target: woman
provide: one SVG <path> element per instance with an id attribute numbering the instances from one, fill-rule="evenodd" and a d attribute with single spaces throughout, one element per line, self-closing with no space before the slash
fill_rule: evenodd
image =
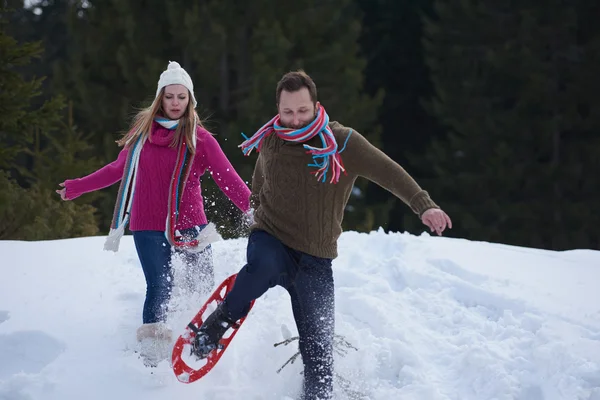
<path id="1" fill-rule="evenodd" d="M 117 251 L 120 239 L 128 222 L 146 279 L 147 289 L 143 312 L 143 325 L 136 331 L 139 342 L 146 338 L 162 338 L 170 340 L 170 332 L 164 325 L 173 280 L 171 259 L 173 255 L 183 257 L 185 263 L 197 268 L 202 282 L 200 292 L 210 292 L 214 283 L 210 246 L 206 246 L 211 226 L 202 233 L 207 224 L 199 178 L 208 170 L 217 184 L 235 205 L 245 213 L 249 212 L 250 190 L 235 171 L 215 139 L 202 125 L 195 110 L 197 104 L 190 75 L 176 62 L 170 62 L 167 69 L 160 76 L 155 98 L 151 106 L 137 114 L 127 134 L 116 143 L 123 147 L 116 161 L 83 178 L 66 180 L 57 191 L 63 200 L 71 200 L 85 193 L 104 188 L 121 181 L 110 232 L 104 249 Z"/>

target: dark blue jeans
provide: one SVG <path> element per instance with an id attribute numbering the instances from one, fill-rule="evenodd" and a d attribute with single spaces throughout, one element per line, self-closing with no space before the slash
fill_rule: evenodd
<path id="1" fill-rule="evenodd" d="M 134 241 L 144 274 L 146 282 L 146 296 L 144 304 L 142 318 L 144 324 L 148 323 L 165 322 L 173 283 L 172 256 L 176 253 L 182 257 L 185 264 L 196 270 L 203 276 L 199 278 L 201 282 L 209 282 L 211 286 L 208 290 L 212 290 L 214 283 L 214 274 L 212 260 L 212 250 L 209 246 L 201 252 L 195 253 L 178 249 L 173 249 L 166 239 L 163 231 L 132 231 Z M 181 231 L 182 235 L 190 235 L 194 233 L 195 228 Z M 197 227 L 200 231 L 205 225 Z"/>
<path id="2" fill-rule="evenodd" d="M 299 347 L 304 365 L 304 387 L 303 400 L 331 399 L 333 387 L 333 347 L 334 325 L 334 284 L 331 259 L 316 257 L 290 248 L 265 231 L 255 230 L 250 235 L 247 248 L 247 264 L 239 271 L 233 288 L 224 300 L 231 318 L 235 320 L 247 315 L 251 300 L 261 297 L 269 288 L 279 285 L 286 289 L 290 295 L 293 313 L 299 334 Z"/>

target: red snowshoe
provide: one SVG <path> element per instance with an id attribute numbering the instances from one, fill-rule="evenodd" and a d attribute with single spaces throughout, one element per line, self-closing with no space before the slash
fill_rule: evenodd
<path id="1" fill-rule="evenodd" d="M 190 367 L 182 358 L 184 348 L 190 355 L 196 333 L 203 323 L 203 315 L 207 308 L 213 301 L 220 304 L 233 287 L 237 273 L 225 279 L 212 294 L 186 328 L 183 334 L 177 339 L 172 352 L 172 368 L 178 380 L 183 383 L 191 383 L 201 378 L 209 372 L 217 363 L 236 334 L 246 317 L 242 318 L 232 325 L 220 341 L 219 347 L 208 354 L 207 358 L 200 360 L 206 364 L 196 369 Z M 250 310 L 254 304 L 254 301 L 251 302 Z M 227 337 L 227 332 L 231 333 Z"/>

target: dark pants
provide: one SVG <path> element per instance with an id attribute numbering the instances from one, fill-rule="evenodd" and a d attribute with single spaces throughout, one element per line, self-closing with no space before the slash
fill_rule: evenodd
<path id="1" fill-rule="evenodd" d="M 211 290 L 214 285 L 214 274 L 212 260 L 212 250 L 209 246 L 201 252 L 196 253 L 172 248 L 168 242 L 163 231 L 132 231 L 138 256 L 140 260 L 146 281 L 146 296 L 143 309 L 143 324 L 161 322 L 166 321 L 167 306 L 171 295 L 173 276 L 171 260 L 174 253 L 181 257 L 186 265 L 200 275 L 200 282 L 209 282 L 210 286 L 204 290 Z M 181 232 L 184 236 L 192 234 L 196 228 L 192 228 Z M 199 230 L 203 229 L 205 225 L 198 227 Z"/>
<path id="2" fill-rule="evenodd" d="M 285 288 L 290 294 L 293 313 L 299 334 L 299 345 L 304 365 L 304 400 L 328 399 L 332 398 L 333 380 L 334 295 L 334 285 L 331 259 L 319 258 L 290 248 L 281 243 L 277 238 L 261 230 L 256 230 L 250 235 L 247 250 L 247 264 L 239 271 L 234 286 L 224 300 L 232 320 L 236 320 L 246 315 L 251 301 L 258 298 L 270 288 L 279 285 Z"/>

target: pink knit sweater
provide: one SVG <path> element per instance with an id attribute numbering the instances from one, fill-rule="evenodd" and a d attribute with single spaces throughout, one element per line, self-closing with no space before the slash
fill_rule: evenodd
<path id="1" fill-rule="evenodd" d="M 169 183 L 172 177 L 177 154 L 176 149 L 169 146 L 175 131 L 167 129 L 155 122 L 152 129 L 151 140 L 146 141 L 140 155 L 139 166 L 129 226 L 130 231 L 149 230 L 164 231 L 168 205 Z M 236 172 L 213 136 L 205 129 L 197 127 L 197 147 L 190 174 L 181 200 L 178 223 L 175 229 L 184 229 L 207 223 L 201 191 L 200 178 L 207 169 L 219 187 L 238 208 L 244 212 L 250 210 L 249 199 L 251 192 Z M 82 178 L 65 181 L 66 197 L 70 200 L 86 193 L 110 186 L 122 179 L 128 149 L 123 149 L 116 160 L 93 173 Z"/>

